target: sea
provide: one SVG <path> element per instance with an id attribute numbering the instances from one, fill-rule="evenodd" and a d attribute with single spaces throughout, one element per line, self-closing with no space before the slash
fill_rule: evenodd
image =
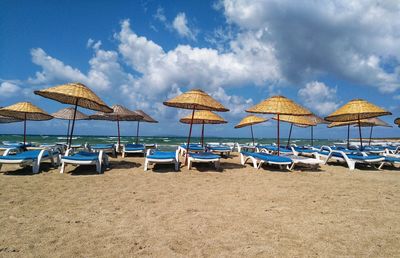
<path id="1" fill-rule="evenodd" d="M 180 145 L 187 141 L 187 137 L 167 136 L 141 136 L 138 141 L 143 144 L 157 144 L 159 149 L 168 151 L 175 150 Z M 98 136 L 78 135 L 73 137 L 73 144 L 101 144 L 118 143 L 118 137 L 114 136 Z M 37 145 L 43 144 L 66 143 L 66 135 L 27 135 L 27 142 Z M 215 137 L 205 137 L 205 143 L 234 143 L 247 144 L 252 142 L 251 138 Z M 11 142 L 23 142 L 23 135 L 17 134 L 2 134 L 0 137 L 0 142 L 6 141 Z M 341 141 L 343 140 L 314 139 L 314 146 L 331 145 L 335 142 Z M 261 144 L 271 144 L 276 142 L 276 138 L 255 138 L 255 142 Z M 291 143 L 300 146 L 310 144 L 310 139 L 295 139 L 291 139 Z M 132 136 L 121 136 L 121 144 L 134 143 L 136 138 Z M 196 143 L 200 142 L 200 137 L 192 137 L 191 142 Z M 287 139 L 285 138 L 281 138 L 281 144 L 287 144 Z"/>

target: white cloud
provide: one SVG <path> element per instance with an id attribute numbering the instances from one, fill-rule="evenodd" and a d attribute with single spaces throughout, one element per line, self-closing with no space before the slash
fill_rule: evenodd
<path id="1" fill-rule="evenodd" d="M 14 96 L 21 92 L 21 88 L 17 85 L 11 82 L 5 81 L 0 84 L 0 97 L 6 98 Z"/>
<path id="2" fill-rule="evenodd" d="M 173 21 L 172 26 L 177 32 L 180 36 L 193 40 L 197 39 L 196 38 L 195 32 L 188 27 L 188 22 L 186 18 L 186 14 L 182 12 L 177 14 Z"/>
<path id="3" fill-rule="evenodd" d="M 303 100 L 304 104 L 312 110 L 316 112 L 321 115 L 326 115 L 332 112 L 338 108 L 339 104 L 337 101 L 337 88 L 331 88 L 323 83 L 321 82 L 315 81 L 306 84 L 304 88 L 301 88 L 298 92 L 299 97 Z"/>
<path id="4" fill-rule="evenodd" d="M 266 32 L 264 37 L 258 42 L 262 44 L 272 44 L 275 48 L 280 68 L 284 77 L 294 83 L 302 83 L 322 74 L 332 74 L 337 77 L 357 84 L 375 87 L 382 92 L 392 92 L 400 88 L 400 67 L 397 62 L 396 67 L 390 71 L 383 68 L 387 58 L 391 57 L 400 60 L 400 28 L 400 20 L 398 16 L 400 6 L 397 1 L 383 1 L 377 2 L 373 0 L 359 1 L 315 1 L 301 0 L 294 2 L 289 0 L 252 1 L 248 0 L 223 0 L 217 7 L 223 11 L 229 24 L 238 26 L 240 31 L 255 34 L 262 30 Z"/>

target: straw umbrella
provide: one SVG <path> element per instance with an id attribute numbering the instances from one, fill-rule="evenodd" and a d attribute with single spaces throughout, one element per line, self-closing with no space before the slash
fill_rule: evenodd
<path id="1" fill-rule="evenodd" d="M 400 118 L 396 118 L 394 121 L 394 123 L 400 127 Z"/>
<path id="2" fill-rule="evenodd" d="M 277 132 L 278 154 L 279 157 L 280 153 L 279 148 L 280 144 L 279 128 L 280 120 L 280 115 L 289 115 L 300 116 L 313 115 L 310 111 L 291 100 L 283 96 L 273 96 L 246 110 L 246 112 L 252 113 L 271 114 L 277 114 Z"/>
<path id="3" fill-rule="evenodd" d="M 287 148 L 290 144 L 290 142 L 293 125 L 296 125 L 301 127 L 305 127 L 310 126 L 312 127 L 317 125 L 317 121 L 316 119 L 312 119 L 312 116 L 299 116 L 285 115 L 281 115 L 280 117 L 280 121 L 290 123 L 290 128 L 289 135 L 287 143 Z M 277 116 L 272 118 L 275 120 L 279 120 Z"/>
<path id="4" fill-rule="evenodd" d="M 268 121 L 268 119 L 255 116 L 256 115 L 249 115 L 242 119 L 234 128 L 240 128 L 248 126 L 250 126 L 251 130 L 251 135 L 252 137 L 253 147 L 255 144 L 253 130 L 253 125 L 261 123 Z"/>
<path id="5" fill-rule="evenodd" d="M 23 120 L 15 119 L 10 117 L 0 116 L 0 123 L 9 123 L 20 122 Z"/>
<path id="6" fill-rule="evenodd" d="M 373 104 L 361 99 L 355 99 L 350 101 L 331 114 L 325 118 L 326 121 L 333 122 L 339 122 L 358 121 L 359 125 L 361 124 L 361 120 L 371 118 L 387 115 L 391 115 L 391 113 Z M 359 132 L 361 149 L 363 147 L 362 143 L 361 126 L 359 127 Z"/>
<path id="7" fill-rule="evenodd" d="M 20 102 L 0 109 L 0 115 L 13 118 L 24 121 L 24 146 L 26 142 L 26 122 L 27 120 L 36 121 L 43 121 L 52 119 L 53 117 L 38 107 L 29 102 Z"/>
<path id="8" fill-rule="evenodd" d="M 68 125 L 66 137 L 67 137 L 67 145 L 68 143 L 68 138 L 70 130 L 70 123 L 74 116 L 74 108 L 72 107 L 68 107 L 51 114 L 54 118 L 62 120 L 68 120 Z M 85 120 L 89 118 L 88 116 L 79 111 L 76 111 L 75 120 Z"/>
<path id="9" fill-rule="evenodd" d="M 224 112 L 229 111 L 229 109 L 225 108 L 222 104 L 217 101 L 203 91 L 198 89 L 194 89 L 182 94 L 162 103 L 167 106 L 192 110 L 192 113 L 190 126 L 186 149 L 186 153 L 189 153 L 189 147 L 195 110 L 206 110 Z M 185 164 L 187 164 L 188 155 L 186 155 L 185 160 Z"/>
<path id="10" fill-rule="evenodd" d="M 105 112 L 110 113 L 114 111 L 109 107 L 91 90 L 86 86 L 80 83 L 69 83 L 67 84 L 61 85 L 41 90 L 34 91 L 34 93 L 43 97 L 55 100 L 62 103 L 67 104 L 74 104 L 74 113 L 69 143 L 69 148 L 71 147 L 76 115 L 77 108 L 78 106 L 92 110 Z"/>
<path id="11" fill-rule="evenodd" d="M 221 124 L 228 123 L 222 117 L 210 111 L 206 110 L 198 110 L 200 111 L 195 111 L 195 113 L 193 118 L 192 120 L 191 115 L 189 115 L 184 117 L 179 120 L 181 123 L 190 124 L 190 123 L 197 124 L 202 124 L 201 139 L 201 145 L 204 146 L 204 128 L 205 124 Z"/>
<path id="12" fill-rule="evenodd" d="M 369 143 L 367 144 L 371 145 L 372 136 L 373 128 L 378 126 L 381 127 L 393 127 L 381 119 L 377 118 L 371 118 L 369 119 L 361 120 L 361 121 L 360 125 L 355 125 L 357 126 L 366 127 L 370 127 Z"/>
<path id="13" fill-rule="evenodd" d="M 141 110 L 135 110 L 135 112 L 143 117 L 142 119 L 137 120 L 136 140 L 136 144 L 140 143 L 139 142 L 139 128 L 140 122 L 154 123 L 158 123 L 158 121 L 154 119 L 143 111 Z"/>
<path id="14" fill-rule="evenodd" d="M 118 142 L 118 147 L 120 147 L 120 126 L 119 122 L 122 121 L 137 121 L 144 118 L 136 112 L 132 111 L 121 105 L 114 105 L 113 107 L 112 105 L 113 112 L 111 113 L 98 112 L 95 114 L 90 116 L 90 119 L 95 120 L 102 120 L 115 121 L 117 122 Z"/>

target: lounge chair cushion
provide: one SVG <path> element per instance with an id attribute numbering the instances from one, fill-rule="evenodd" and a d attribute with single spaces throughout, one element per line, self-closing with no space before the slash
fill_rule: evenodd
<path id="1" fill-rule="evenodd" d="M 132 151 L 145 150 L 145 146 L 142 144 L 126 144 L 125 146 L 125 150 L 130 151 Z"/>
<path id="2" fill-rule="evenodd" d="M 175 159 L 176 157 L 176 152 L 157 151 L 154 152 L 147 156 L 148 159 Z"/>
<path id="3" fill-rule="evenodd" d="M 18 153 L 14 155 L 0 156 L 0 160 L 36 160 L 38 157 L 41 151 L 42 150 L 29 150 L 31 151 L 27 151 L 20 153 Z M 49 155 L 48 151 L 45 151 L 42 157 L 48 157 Z"/>
<path id="4" fill-rule="evenodd" d="M 196 151 L 204 150 L 204 147 L 200 146 L 202 145 L 193 144 L 189 144 L 189 150 Z M 181 145 L 182 148 L 186 149 L 187 146 L 188 145 L 185 144 Z"/>
<path id="5" fill-rule="evenodd" d="M 190 155 L 189 156 L 195 159 L 220 159 L 221 157 L 219 155 L 208 152 L 204 152 L 202 153 L 190 153 Z"/>
<path id="6" fill-rule="evenodd" d="M 208 146 L 207 148 L 211 150 L 218 151 L 230 151 L 231 149 L 227 146 Z"/>
<path id="7" fill-rule="evenodd" d="M 91 146 L 89 146 L 93 149 L 110 149 L 114 147 L 114 145 L 112 144 L 96 144 Z"/>
<path id="8" fill-rule="evenodd" d="M 80 161 L 93 161 L 98 159 L 99 157 L 99 153 L 85 152 L 79 152 L 75 154 L 74 154 L 71 156 L 65 156 L 61 159 L 71 160 Z"/>
<path id="9" fill-rule="evenodd" d="M 362 161 L 367 160 L 382 159 L 383 157 L 384 156 L 375 155 L 371 155 L 365 156 L 354 154 L 347 154 L 347 156 L 351 159 L 356 160 L 360 160 Z"/>

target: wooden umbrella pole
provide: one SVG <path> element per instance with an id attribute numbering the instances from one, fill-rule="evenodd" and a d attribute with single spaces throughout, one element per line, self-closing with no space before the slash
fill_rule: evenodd
<path id="1" fill-rule="evenodd" d="M 118 137 L 118 150 L 120 147 L 120 128 L 119 119 L 117 115 L 117 123 Z"/>
<path id="2" fill-rule="evenodd" d="M 75 122 L 77 109 L 78 105 L 78 100 L 80 99 L 77 99 L 75 105 L 73 119 L 71 131 L 70 135 L 70 139 L 68 145 L 68 149 L 70 149 L 72 144 L 72 137 L 73 135 Z"/>
<path id="3" fill-rule="evenodd" d="M 348 149 L 350 144 L 349 143 L 350 129 L 350 125 L 348 125 L 347 128 L 347 149 Z"/>
<path id="4" fill-rule="evenodd" d="M 291 135 L 292 131 L 293 123 L 291 123 L 289 134 L 288 141 L 287 142 L 287 146 L 286 147 L 288 148 L 290 143 Z"/>
<path id="5" fill-rule="evenodd" d="M 254 136 L 253 131 L 252 125 L 250 125 L 251 130 L 251 134 L 252 138 L 253 146 L 255 146 Z"/>
<path id="6" fill-rule="evenodd" d="M 362 137 L 361 128 L 361 124 L 359 114 L 358 116 L 358 125 L 359 129 L 360 143 L 361 151 L 363 148 Z"/>
<path id="7" fill-rule="evenodd" d="M 369 144 L 369 146 L 371 146 L 371 142 L 373 129 L 374 126 L 372 124 L 370 131 Z"/>
<path id="8" fill-rule="evenodd" d="M 137 125 L 136 140 L 136 144 L 140 143 L 139 142 L 139 127 L 140 121 L 139 119 Z"/>
<path id="9" fill-rule="evenodd" d="M 26 116 L 26 112 L 24 115 L 24 147 L 26 143 L 26 118 L 27 120 Z"/>
<path id="10" fill-rule="evenodd" d="M 66 139 L 66 144 L 68 145 L 69 140 L 70 126 L 70 121 L 72 120 L 68 120 L 68 125 Z"/>
<path id="11" fill-rule="evenodd" d="M 313 146 L 313 126 L 311 126 L 311 146 Z"/>
<path id="12" fill-rule="evenodd" d="M 186 148 L 185 163 L 183 164 L 187 165 L 188 159 L 189 148 L 191 135 L 192 131 L 192 128 L 194 116 L 195 110 L 195 106 L 193 106 L 192 114 L 191 119 L 190 125 L 189 134 L 187 142 Z"/>
<path id="13" fill-rule="evenodd" d="M 204 146 L 204 130 L 205 124 L 203 119 L 202 127 L 201 138 L 201 144 L 203 148 Z"/>
<path id="14" fill-rule="evenodd" d="M 277 117 L 277 138 L 278 152 L 278 156 L 280 156 L 280 134 L 279 136 L 280 130 L 280 116 L 278 112 Z"/>

